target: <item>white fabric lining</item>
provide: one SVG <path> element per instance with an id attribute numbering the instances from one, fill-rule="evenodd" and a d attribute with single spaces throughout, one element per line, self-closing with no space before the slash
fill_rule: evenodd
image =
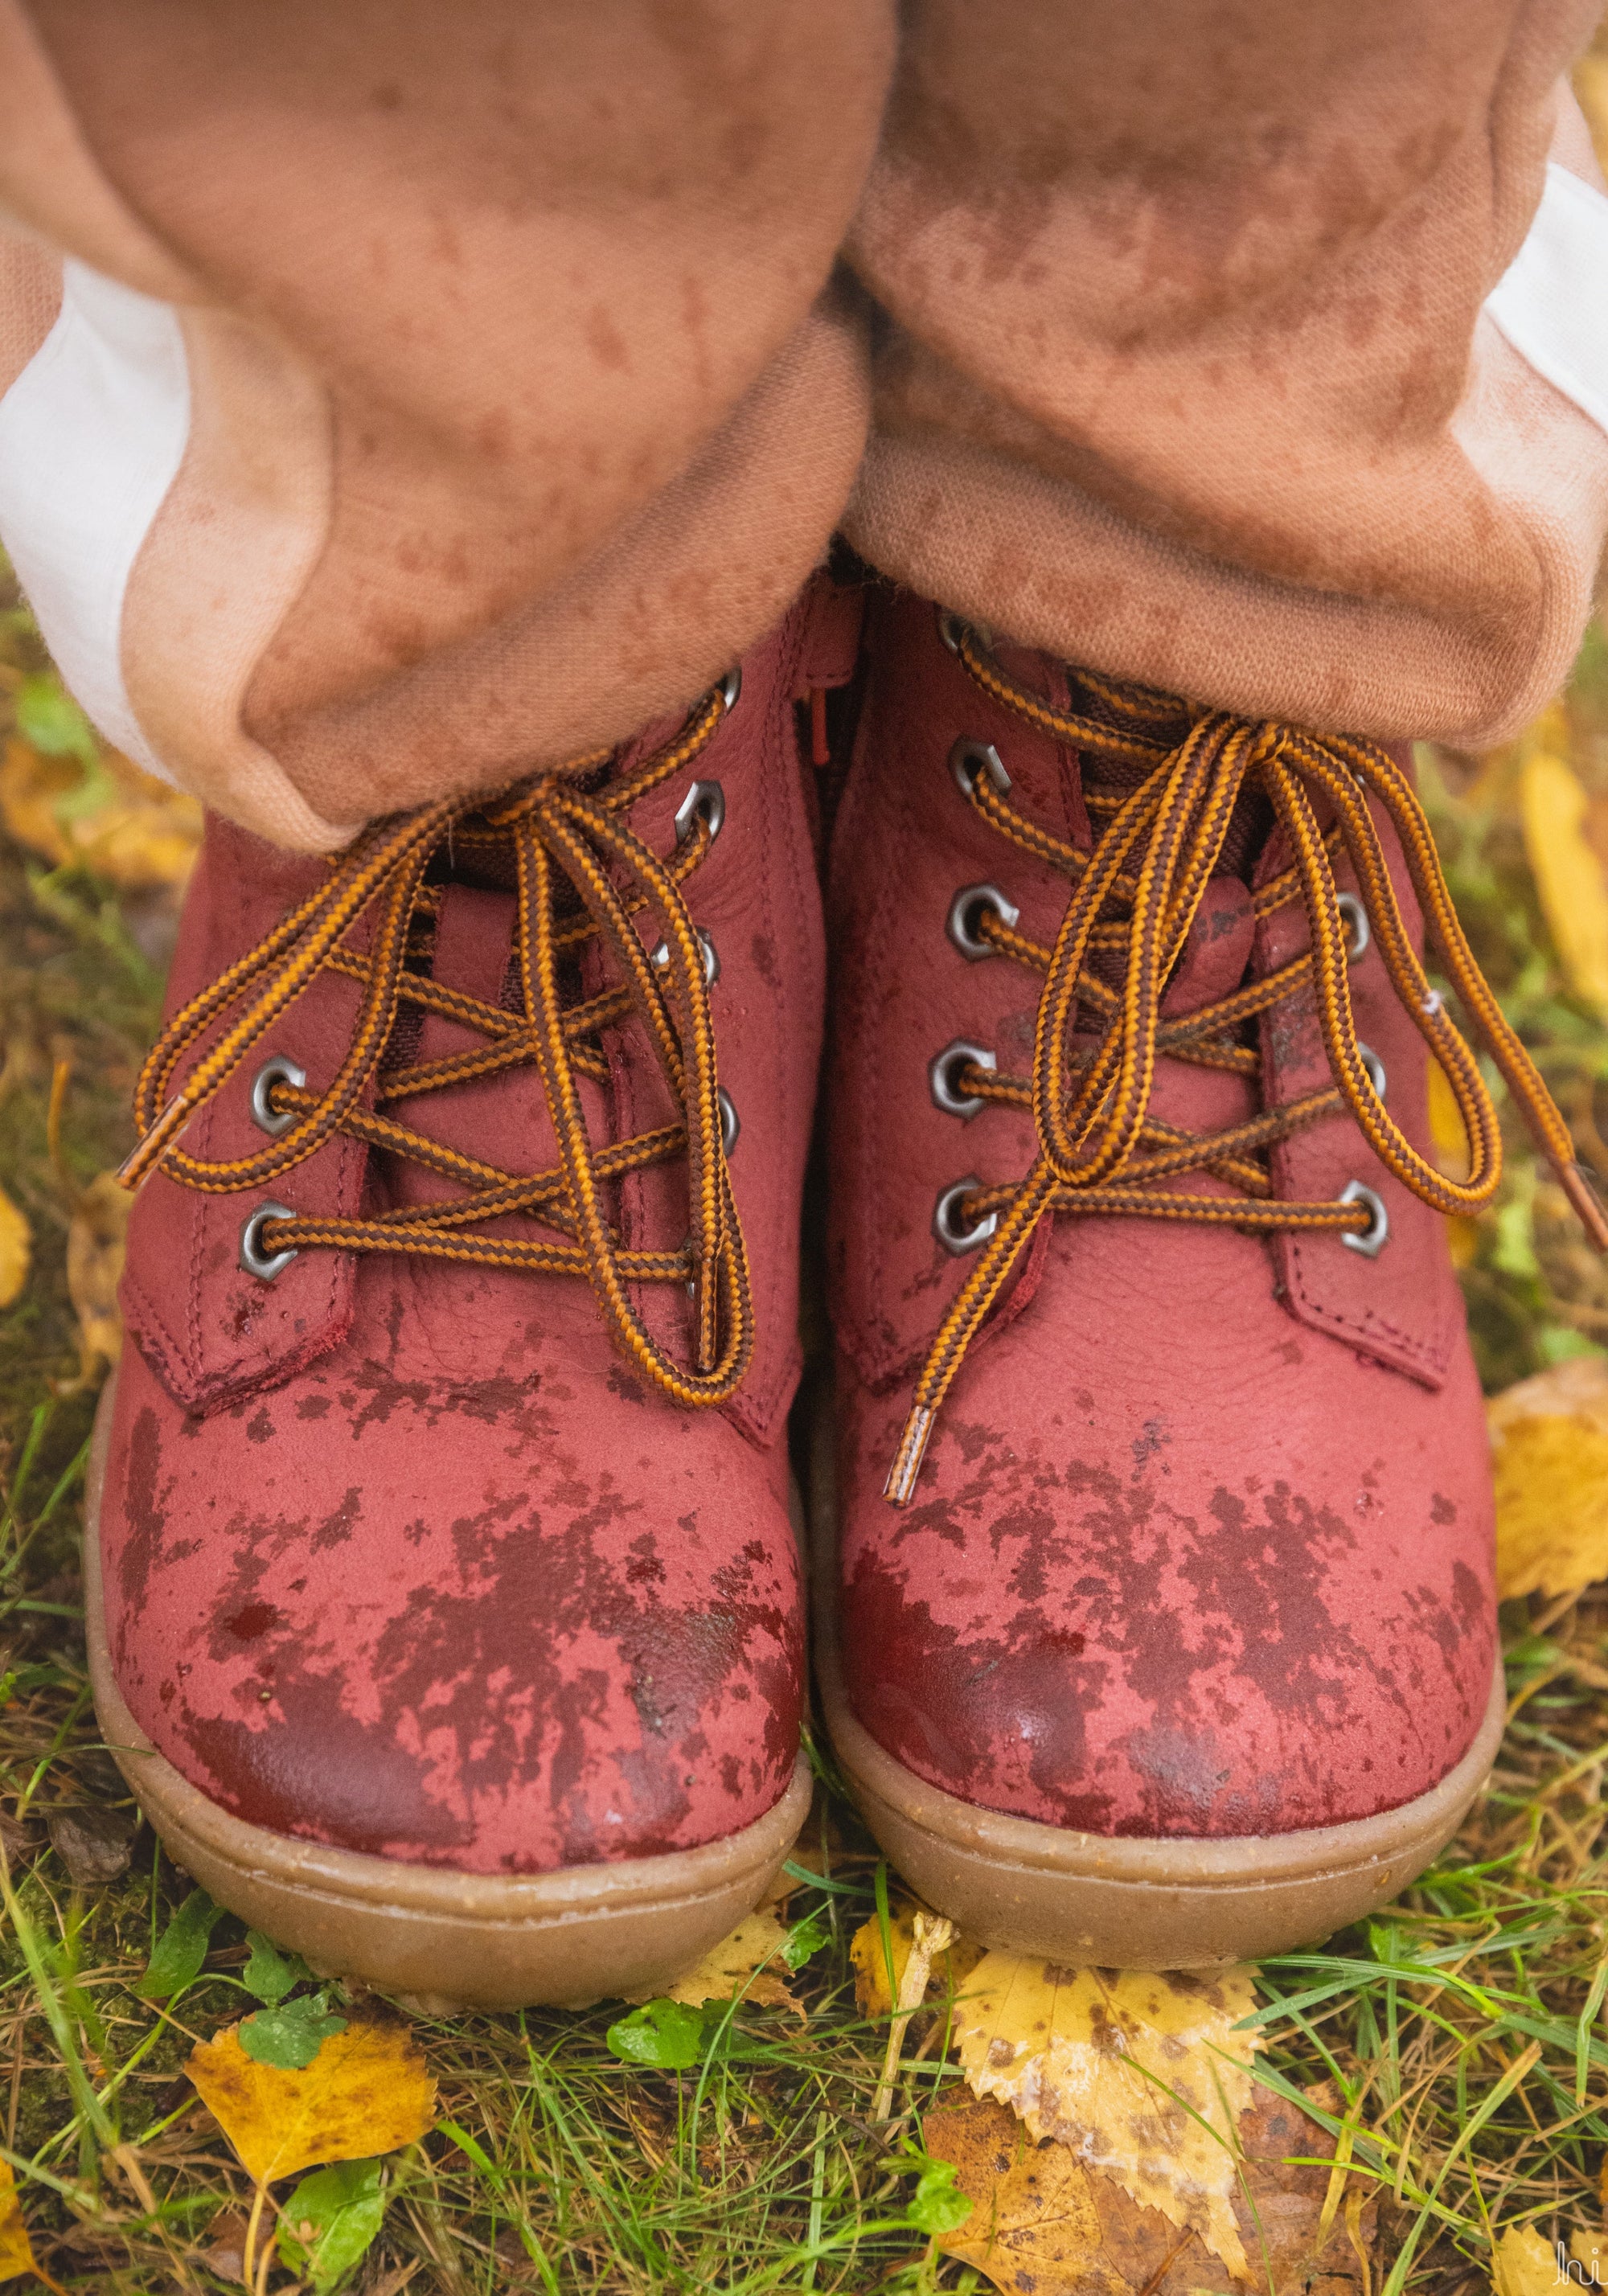
<path id="1" fill-rule="evenodd" d="M 1543 198 L 1517 257 L 1487 300 L 1486 308 L 1502 333 L 1519 354 L 1603 430 L 1608 433 L 1608 197 L 1555 161 L 1548 164 Z"/>
<path id="2" fill-rule="evenodd" d="M 183 335 L 174 308 L 70 259 L 64 265 L 62 305 L 51 333 L 0 401 L 0 537 L 64 682 L 103 735 L 150 773 L 172 780 L 138 725 L 123 677 L 120 641 L 124 598 L 136 556 L 181 464 L 190 430 L 191 392 Z"/>

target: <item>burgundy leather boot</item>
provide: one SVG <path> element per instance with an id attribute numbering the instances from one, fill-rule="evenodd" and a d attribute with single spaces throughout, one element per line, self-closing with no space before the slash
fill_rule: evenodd
<path id="1" fill-rule="evenodd" d="M 835 1748 L 871 1824 L 915 1887 L 980 1939 L 1074 1964 L 1205 1966 L 1313 1941 L 1399 1891 L 1448 1839 L 1489 1769 L 1501 1728 L 1487 1435 L 1441 1214 L 1476 1208 L 1496 1185 L 1500 1142 L 1479 1073 L 1419 964 L 1426 911 L 1446 971 L 1600 1244 L 1605 1230 L 1558 1115 L 1467 955 L 1405 767 L 1374 747 L 1238 721 L 1001 648 L 912 597 L 879 607 L 857 759 L 836 826 L 830 890 L 832 1286 L 839 1353 L 835 1494 L 840 1564 L 823 1521 L 818 1654 Z M 1431 1047 L 1448 1071 L 1473 1149 L 1468 1184 L 1446 1181 L 1431 1161 L 1425 1070 Z"/>
<path id="2" fill-rule="evenodd" d="M 93 1682 L 108 1742 L 172 1855 L 223 1903 L 329 1972 L 456 2003 L 573 2002 L 662 1985 L 757 1903 L 798 1831 L 810 1791 L 800 1745 L 804 1626 L 783 1429 L 795 1380 L 798 1210 L 818 1056 L 825 962 L 797 694 L 848 676 L 857 643 L 831 595 L 807 603 L 686 720 L 488 800 L 444 802 L 375 825 L 332 864 L 284 855 L 214 821 L 185 916 L 165 1034 L 143 1078 L 124 1311 L 132 1342 L 102 1417 L 89 1593 Z"/>

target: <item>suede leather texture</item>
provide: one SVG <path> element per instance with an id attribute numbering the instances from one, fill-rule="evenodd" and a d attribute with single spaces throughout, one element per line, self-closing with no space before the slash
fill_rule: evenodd
<path id="1" fill-rule="evenodd" d="M 838 1368 L 841 1634 L 852 1708 L 883 1748 L 921 1777 L 980 1806 L 1092 1833 L 1139 1838 L 1264 1835 L 1371 1816 L 1426 1792 L 1464 1753 L 1486 1710 L 1495 1652 L 1491 1489 L 1482 1410 L 1441 1221 L 1384 1174 L 1349 1113 L 1313 1127 L 1276 1156 L 1277 1193 L 1325 1196 L 1356 1177 L 1386 1201 L 1391 1239 L 1372 1261 L 1325 1236 L 1276 1239 L 1154 1221 L 1060 1218 L 1044 1223 L 940 1412 L 912 1505 L 898 1513 L 881 1496 L 920 1360 L 970 1263 L 941 1248 L 930 1227 L 939 1191 L 969 1173 L 993 1185 L 1024 1175 L 1034 1148 L 1030 1114 L 990 1106 L 964 1121 L 933 1104 L 927 1063 L 955 1037 L 996 1049 L 1002 1071 L 1030 1074 L 1038 978 L 1000 955 L 968 963 L 944 929 L 956 889 L 992 881 L 1021 909 L 1021 930 L 1052 942 L 1066 903 L 1066 882 L 993 833 L 956 791 L 947 761 L 958 737 L 993 742 L 1013 779 L 1012 800 L 1054 832 L 1088 843 L 1078 758 L 988 698 L 940 644 L 933 608 L 902 594 L 878 608 L 869 693 L 832 853 L 831 1269 Z M 1256 931 L 1243 882 L 1214 879 L 1168 996 L 1169 1013 L 1197 1009 L 1304 944 L 1299 906 Z M 1427 1139 L 1425 1055 L 1374 947 L 1351 970 L 1359 1032 L 1384 1062 L 1389 1105 L 1415 1141 Z M 1168 1121 L 1208 1129 L 1252 1111 L 1252 1081 L 1163 1059 L 1151 1104 Z M 1325 1063 L 1314 1010 L 1301 999 L 1263 1022 L 1264 1086 L 1276 1101 L 1311 1088 Z M 1008 667 L 1064 703 L 1065 673 L 1018 650 Z"/>
<path id="2" fill-rule="evenodd" d="M 585 1282 L 384 1257 L 305 1252 L 271 1283 L 236 1267 L 239 1226 L 266 1191 L 209 1198 L 154 1177 L 134 1207 L 124 1298 L 132 1341 L 120 1371 L 101 1529 L 110 1646 L 123 1697 L 160 1751 L 222 1808 L 278 1833 L 466 1873 L 521 1873 L 690 1849 L 730 1835 L 775 1806 L 794 1768 L 804 1685 L 800 1576 L 788 1508 L 784 1419 L 795 1381 L 799 1203 L 818 1055 L 825 967 L 820 909 L 794 693 L 825 642 L 806 606 L 745 660 L 740 701 L 693 765 L 637 804 L 631 824 L 660 851 L 674 845 L 673 814 L 693 776 L 722 783 L 726 822 L 687 893 L 721 960 L 711 999 L 721 1078 L 742 1119 L 731 1170 L 751 1266 L 759 1336 L 751 1377 L 727 1407 L 692 1412 L 674 1405 L 614 1352 Z M 250 947 L 320 872 L 214 821 L 185 919 L 173 994 L 186 996 Z M 516 1171 L 540 1168 L 554 1148 L 533 1067 L 395 1105 L 404 1120 Z M 339 1140 L 273 1184 L 281 1201 L 368 1210 L 444 1192 L 437 1178 Z M 444 898 L 433 958 L 437 977 L 495 1002 L 510 955 L 511 897 L 454 883 Z M 347 1040 L 351 988 L 330 978 L 284 1014 L 271 1042 L 325 1084 Z M 645 1042 L 628 1026 L 612 1032 L 611 1083 L 587 1086 L 595 1141 L 657 1119 Z M 627 1243 L 677 1244 L 685 1226 L 684 1165 L 619 1191 Z M 209 1111 L 206 1153 L 263 1145 L 248 1115 L 256 1052 Z M 685 1355 L 690 1311 L 678 1288 L 662 1287 L 652 1311 Z M 431 1016 L 415 1054 L 427 1060 L 466 1046 L 468 1031 Z"/>

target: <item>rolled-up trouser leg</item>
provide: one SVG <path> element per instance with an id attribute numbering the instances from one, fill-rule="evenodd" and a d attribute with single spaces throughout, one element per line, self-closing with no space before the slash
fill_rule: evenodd
<path id="1" fill-rule="evenodd" d="M 0 205 L 17 226 L 0 236 L 0 533 L 68 679 L 108 735 L 236 819 L 287 846 L 327 847 L 367 816 L 564 758 L 687 701 L 775 622 L 825 549 L 852 482 L 868 419 L 865 310 L 833 268 L 871 157 L 892 53 L 889 0 L 713 0 L 669 12 L 633 0 L 528 8 L 503 0 L 444 12 L 416 0 L 0 0 Z"/>

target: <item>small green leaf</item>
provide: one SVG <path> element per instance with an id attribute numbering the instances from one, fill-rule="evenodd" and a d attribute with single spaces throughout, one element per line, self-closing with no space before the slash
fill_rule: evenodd
<path id="1" fill-rule="evenodd" d="M 164 2000 L 186 1987 L 200 1973 L 207 1956 L 211 1932 L 226 1910 L 213 1903 L 205 1891 L 196 1889 L 184 1901 L 170 1919 L 156 1946 L 144 1976 L 132 1989 L 141 1997 L 149 2000 Z"/>
<path id="2" fill-rule="evenodd" d="M 801 1919 L 790 1928 L 780 1956 L 790 1971 L 796 1971 L 831 1941 L 831 1930 L 825 1914 L 817 1911 Z"/>
<path id="3" fill-rule="evenodd" d="M 662 2070 L 685 2070 L 698 2062 L 702 2053 L 706 2019 L 704 2010 L 661 1998 L 641 2006 L 609 2028 L 604 2039 L 611 2053 L 623 2061 Z"/>
<path id="4" fill-rule="evenodd" d="M 954 2230 L 972 2215 L 974 2202 L 955 2186 L 955 2168 L 950 2163 L 927 2160 L 906 2212 L 912 2226 L 931 2235 Z"/>
<path id="5" fill-rule="evenodd" d="M 312 1972 L 299 1955 L 283 1953 L 262 1933 L 253 1930 L 247 1932 L 250 1954 L 242 1975 L 242 1982 L 260 2002 L 275 2008 L 298 1984 L 310 1980 Z"/>
<path id="6" fill-rule="evenodd" d="M 366 2252 L 381 2228 L 385 2205 L 380 2160 L 343 2162 L 317 2169 L 299 2182 L 283 2206 L 276 2238 L 281 2259 L 288 2268 L 308 2278 L 316 2296 L 326 2296 Z"/>
<path id="7" fill-rule="evenodd" d="M 284 2070 L 302 2070 L 313 2062 L 324 2040 L 345 2030 L 349 2021 L 328 2011 L 327 1995 L 321 1992 L 284 2002 L 282 2005 L 259 2011 L 246 2018 L 239 2028 L 240 2044 L 246 2054 L 259 2062 Z"/>

